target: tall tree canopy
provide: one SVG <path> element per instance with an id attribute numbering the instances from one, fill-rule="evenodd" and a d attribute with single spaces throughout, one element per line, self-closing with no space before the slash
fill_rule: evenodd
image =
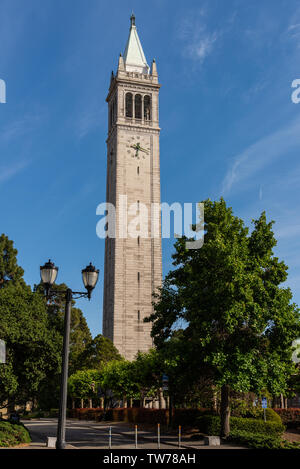
<path id="1" fill-rule="evenodd" d="M 81 309 L 75 307 L 75 299 L 72 302 L 71 316 L 70 333 L 69 370 L 69 375 L 73 374 L 77 370 L 85 368 L 82 362 L 82 355 L 85 349 L 92 341 L 92 336 L 91 334 L 85 318 Z M 51 296 L 51 300 L 47 304 L 47 310 L 51 327 L 57 330 L 63 336 L 64 325 L 65 303 L 65 299 L 64 294 L 68 288 L 65 283 L 53 285 L 53 291 L 58 292 Z M 44 289 L 42 283 L 35 287 L 35 290 L 43 294 Z"/>
<path id="2" fill-rule="evenodd" d="M 23 275 L 24 271 L 17 263 L 17 255 L 18 251 L 14 248 L 13 243 L 4 233 L 0 237 L 0 288 L 3 288 L 8 282 L 12 282 L 15 284 L 22 280 Z"/>
<path id="3" fill-rule="evenodd" d="M 36 400 L 42 408 L 56 407 L 58 403 L 63 331 L 64 307 L 63 295 L 56 295 L 50 303 L 46 302 L 42 285 L 35 287 L 33 292 L 23 279 L 23 270 L 17 263 L 17 251 L 10 240 L 4 235 L 0 235 L 0 338 L 6 342 L 7 350 L 7 363 L 0 366 L 0 405 L 5 406 L 8 400 L 12 406 L 16 404 L 24 404 L 29 400 Z M 82 311 L 74 306 L 74 301 L 72 309 L 70 343 L 70 373 L 75 372 L 81 365 L 80 359 L 85 347 L 93 340 Z M 55 286 L 56 291 L 63 292 L 68 288 L 65 284 Z"/>
<path id="4" fill-rule="evenodd" d="M 23 404 L 36 397 L 43 382 L 48 376 L 59 371 L 60 364 L 61 336 L 54 330 L 50 326 L 44 299 L 40 294 L 33 293 L 30 287 L 26 285 L 22 277 L 23 271 L 17 264 L 17 250 L 13 248 L 13 243 L 3 234 L 0 239 L 0 268 L 1 272 L 0 299 L 0 338 L 6 342 L 7 353 L 6 364 L 0 365 L 0 405 L 5 406 L 8 402 L 12 407 L 16 404 Z"/>
<path id="5" fill-rule="evenodd" d="M 221 388 L 221 412 L 222 434 L 228 436 L 230 411 L 229 400 L 229 390 L 261 392 L 264 388 L 276 395 L 286 390 L 288 386 L 288 378 L 294 371 L 294 366 L 291 360 L 293 340 L 300 334 L 299 311 L 296 305 L 291 303 L 292 294 L 289 288 L 280 285 L 287 279 L 287 266 L 274 255 L 273 250 L 276 243 L 272 229 L 273 222 L 267 222 L 265 213 L 262 213 L 259 219 L 254 221 L 254 228 L 250 235 L 242 219 L 234 216 L 231 208 L 227 207 L 225 200 L 215 201 L 204 200 L 205 226 L 204 246 L 200 249 L 188 250 L 184 238 L 178 240 L 175 245 L 175 252 L 173 256 L 175 269 L 168 274 L 159 293 L 154 300 L 154 313 L 145 320 L 153 322 L 152 335 L 158 348 L 163 348 L 168 340 L 176 334 L 176 326 L 180 321 L 186 326 L 182 332 L 182 340 L 187 344 L 186 351 L 194 364 L 197 356 L 198 366 L 211 376 L 215 385 Z"/>
<path id="6" fill-rule="evenodd" d="M 102 370 L 107 363 L 113 360 L 121 360 L 122 358 L 118 351 L 111 340 L 100 334 L 88 343 L 78 358 L 78 366 L 82 369 L 95 369 Z"/>

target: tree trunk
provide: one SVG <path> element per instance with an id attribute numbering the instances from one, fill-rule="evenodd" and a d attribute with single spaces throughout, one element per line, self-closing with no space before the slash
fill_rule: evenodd
<path id="1" fill-rule="evenodd" d="M 141 391 L 140 406 L 142 408 L 144 408 L 144 393 L 145 392 Z"/>
<path id="2" fill-rule="evenodd" d="M 229 436 L 230 430 L 230 410 L 229 395 L 230 389 L 228 385 L 223 385 L 221 389 L 221 436 L 225 438 Z"/>
<path id="3" fill-rule="evenodd" d="M 169 417 L 168 426 L 170 426 L 171 427 L 173 423 L 173 398 L 170 394 L 169 396 Z"/>
<path id="4" fill-rule="evenodd" d="M 282 392 L 280 395 L 280 408 L 283 409 L 284 409 L 284 400 Z"/>
<path id="5" fill-rule="evenodd" d="M 14 397 L 10 397 L 12 398 L 8 398 L 7 405 L 7 409 L 8 417 L 10 417 L 13 412 L 14 414 L 15 410 L 15 401 Z"/>

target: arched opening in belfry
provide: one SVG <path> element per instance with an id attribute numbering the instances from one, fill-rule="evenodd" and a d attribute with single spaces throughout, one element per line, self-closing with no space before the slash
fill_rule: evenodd
<path id="1" fill-rule="evenodd" d="M 144 120 L 146 120 L 150 121 L 151 119 L 151 100 L 149 95 L 145 95 L 144 98 Z"/>
<path id="2" fill-rule="evenodd" d="M 136 94 L 135 97 L 135 118 L 140 119 L 142 119 L 142 96 L 140 94 Z"/>
<path id="3" fill-rule="evenodd" d="M 126 93 L 125 101 L 126 113 L 126 117 L 132 118 L 133 116 L 133 97 L 132 93 Z"/>

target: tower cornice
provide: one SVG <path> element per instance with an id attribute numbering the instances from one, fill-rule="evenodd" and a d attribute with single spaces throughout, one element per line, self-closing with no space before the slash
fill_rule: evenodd
<path id="1" fill-rule="evenodd" d="M 136 87 L 143 87 L 149 90 L 149 89 L 155 91 L 160 89 L 161 85 L 161 84 L 153 82 L 151 79 L 151 74 L 150 76 L 149 74 L 147 79 L 141 78 L 142 79 L 126 77 L 122 78 L 116 77 L 112 80 L 106 100 L 108 102 L 112 94 L 115 90 L 117 86 L 118 85 L 122 85 Z"/>
<path id="2" fill-rule="evenodd" d="M 145 127 L 145 125 L 141 125 L 132 123 L 123 122 L 121 123 L 115 123 L 115 124 L 111 129 L 108 134 L 106 141 L 107 144 L 113 135 L 114 136 L 115 132 L 118 130 L 124 130 L 135 131 L 146 134 L 160 134 L 161 128 L 158 126 L 154 126 L 148 125 L 150 126 Z"/>

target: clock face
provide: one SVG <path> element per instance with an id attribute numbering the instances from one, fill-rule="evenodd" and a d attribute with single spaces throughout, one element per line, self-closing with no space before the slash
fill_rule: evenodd
<path id="1" fill-rule="evenodd" d="M 126 143 L 127 154 L 134 158 L 140 159 L 145 158 L 149 155 L 150 151 L 149 143 L 148 139 L 142 136 L 135 136 L 137 137 L 132 136 L 127 138 Z"/>

